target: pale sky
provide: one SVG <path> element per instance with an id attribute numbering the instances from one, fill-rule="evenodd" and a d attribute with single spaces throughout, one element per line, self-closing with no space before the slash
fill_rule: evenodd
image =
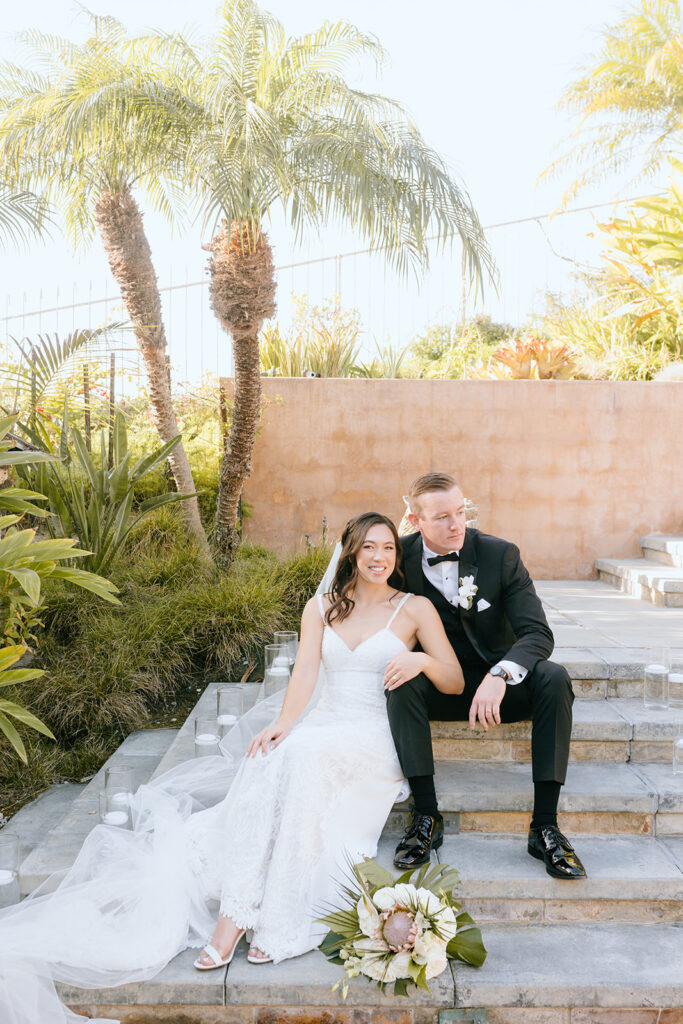
<path id="1" fill-rule="evenodd" d="M 598 49 L 601 25 L 618 20 L 624 0 L 572 0 L 571 4 L 548 0 L 419 0 L 270 0 L 263 4 L 283 22 L 289 35 L 304 32 L 327 20 L 345 19 L 378 36 L 392 60 L 378 81 L 352 70 L 358 84 L 402 101 L 430 144 L 446 158 L 465 183 L 484 226 L 552 213 L 569 177 L 536 188 L 537 178 L 570 128 L 565 116 L 555 110 L 556 102 L 581 65 Z M 362 260 L 344 260 L 344 275 L 336 278 L 333 265 L 316 265 L 279 277 L 279 314 L 287 321 L 290 291 L 307 292 L 316 300 L 330 296 L 341 283 L 343 304 L 359 307 L 370 336 L 402 343 L 429 321 L 455 319 L 459 306 L 458 260 L 435 264 L 433 274 L 419 286 L 403 285 L 373 269 L 374 279 Z M 539 308 L 546 288 L 568 291 L 573 259 L 596 258 L 596 245 L 584 239 L 593 222 L 590 214 L 577 214 L 544 224 L 556 256 L 536 223 L 489 232 L 502 274 L 500 299 L 489 290 L 483 310 L 519 324 L 534 307 Z M 0 317 L 27 310 L 116 294 L 99 244 L 76 257 L 59 237 L 51 244 L 36 243 L 29 253 L 5 253 L 0 301 Z M 89 6 L 99 13 L 113 13 L 132 31 L 153 27 L 181 29 L 190 23 L 210 32 L 215 10 L 215 0 L 109 0 L 90 0 Z M 18 30 L 33 27 L 75 38 L 82 37 L 87 27 L 70 0 L 24 0 L 19 4 L 3 0 L 0 55 L 16 60 L 21 56 L 11 36 Z M 149 213 L 146 222 L 161 286 L 202 280 L 206 261 L 197 227 L 173 239 L 163 221 Z M 330 226 L 296 250 L 286 226 L 276 219 L 271 231 L 277 266 L 361 248 L 365 245 L 349 231 Z M 179 309 L 176 291 L 169 332 L 178 348 L 187 347 L 197 313 L 193 307 Z M 615 181 L 583 193 L 574 206 L 615 200 L 621 183 Z M 204 333 L 215 338 L 201 354 L 201 368 L 213 369 L 221 343 L 213 327 L 202 321 Z M 42 316 L 40 329 L 71 329 L 72 315 Z M 194 374 L 192 347 L 179 371 Z M 637 195 L 654 189 L 650 183 L 620 194 Z M 87 310 L 73 314 L 73 322 L 84 327 Z M 20 320 L 7 323 L 9 333 L 22 333 Z M 38 319 L 25 321 L 26 332 L 38 329 Z"/>

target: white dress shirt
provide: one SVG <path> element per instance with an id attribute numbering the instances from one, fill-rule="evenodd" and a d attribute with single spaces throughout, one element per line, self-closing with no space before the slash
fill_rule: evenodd
<path id="1" fill-rule="evenodd" d="M 427 579 L 446 599 L 452 606 L 457 606 L 458 591 L 460 583 L 459 574 L 459 561 L 443 561 L 434 566 L 428 564 L 428 558 L 438 555 L 429 549 L 423 539 L 422 570 Z M 513 662 L 506 660 L 501 660 L 497 664 L 506 670 L 511 676 L 507 685 L 515 685 L 523 681 L 529 670 Z"/>

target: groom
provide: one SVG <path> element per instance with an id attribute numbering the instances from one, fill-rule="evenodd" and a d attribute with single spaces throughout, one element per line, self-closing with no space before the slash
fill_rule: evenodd
<path id="1" fill-rule="evenodd" d="M 547 873 L 558 878 L 574 879 L 586 877 L 582 863 L 557 825 L 557 805 L 567 769 L 574 697 L 568 672 L 561 666 L 548 661 L 555 642 L 531 580 L 514 544 L 466 527 L 464 497 L 453 476 L 434 471 L 415 479 L 407 496 L 409 519 L 416 532 L 403 539 L 403 570 L 406 579 L 405 590 L 428 597 L 435 606 L 463 670 L 466 688 L 461 695 L 441 694 L 423 674 L 387 692 L 388 715 L 401 766 L 410 783 L 414 801 L 413 819 L 397 848 L 394 863 L 403 870 L 428 862 L 431 849 L 442 845 L 443 823 L 436 801 L 430 720 L 468 720 L 472 729 L 478 721 L 486 731 L 502 723 L 532 719 L 532 770 L 534 786 L 534 807 L 528 839 L 528 853 L 545 863 Z"/>

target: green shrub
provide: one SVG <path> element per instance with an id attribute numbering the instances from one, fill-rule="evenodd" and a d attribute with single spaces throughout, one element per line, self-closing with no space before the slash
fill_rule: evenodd
<path id="1" fill-rule="evenodd" d="M 149 726 L 153 717 L 178 707 L 179 722 L 197 698 L 197 690 L 210 681 L 241 678 L 249 664 L 260 665 L 263 647 L 277 629 L 298 628 L 304 604 L 316 588 L 330 558 L 330 550 L 320 546 L 283 559 L 260 547 L 243 546 L 228 576 L 207 569 L 183 531 L 177 509 L 161 508 L 137 525 L 111 576 L 119 589 L 120 606 L 105 605 L 88 593 L 76 595 L 60 582 L 45 587 L 44 629 L 35 665 L 46 671 L 42 679 L 21 684 L 22 704 L 45 721 L 58 740 L 50 749 L 40 741 L 26 738 L 29 757 L 41 760 L 23 781 L 6 756 L 4 741 L 0 741 L 0 792 L 17 801 L 61 778 L 78 778 L 87 773 L 83 765 L 94 770 L 131 730 Z"/>

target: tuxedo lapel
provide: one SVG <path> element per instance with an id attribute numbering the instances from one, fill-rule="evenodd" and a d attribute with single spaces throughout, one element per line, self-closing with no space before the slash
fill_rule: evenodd
<path id="1" fill-rule="evenodd" d="M 476 560 L 476 553 L 473 533 L 467 528 L 465 539 L 460 554 L 458 569 L 459 582 L 468 576 L 472 576 L 475 585 L 477 581 L 478 567 Z M 476 651 L 481 655 L 481 651 L 474 632 L 474 620 L 476 613 L 476 595 L 469 609 L 459 607 L 460 617 L 463 628 L 468 639 Z"/>
<path id="2" fill-rule="evenodd" d="M 403 545 L 403 569 L 406 580 L 406 588 L 409 592 L 423 596 L 425 580 L 422 569 L 422 555 L 423 551 L 421 535 L 417 533 L 405 538 Z"/>

